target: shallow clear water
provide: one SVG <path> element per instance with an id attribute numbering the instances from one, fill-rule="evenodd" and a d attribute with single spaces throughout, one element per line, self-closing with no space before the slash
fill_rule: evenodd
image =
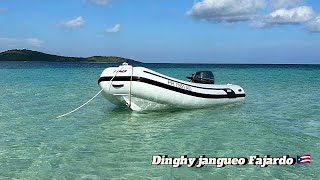
<path id="1" fill-rule="evenodd" d="M 320 66 L 312 65 L 188 65 L 150 64 L 144 65 L 156 71 L 178 78 L 183 79 L 196 70 L 213 70 L 217 83 L 232 83 L 242 86 L 246 92 L 246 99 L 243 104 L 224 106 L 216 108 L 197 110 L 171 110 L 139 113 L 114 106 L 100 96 L 78 112 L 60 119 L 55 119 L 55 117 L 69 111 L 85 102 L 100 90 L 97 83 L 100 74 L 109 64 L 87 63 L 58 63 L 0 62 L 0 179 L 12 178 L 35 179 L 108 179 L 113 178 L 136 179 L 150 178 L 167 179 L 258 179 L 319 179 L 320 153 Z M 204 154 L 208 157 L 247 157 L 251 155 L 263 155 L 279 156 L 288 155 L 292 157 L 307 153 L 311 154 L 312 162 L 305 165 L 279 166 L 272 165 L 265 168 L 251 165 L 241 166 L 227 166 L 223 168 L 208 165 L 201 168 L 158 166 L 151 165 L 152 155 L 165 154 L 171 156 L 187 155 L 191 157 L 196 157 Z"/>

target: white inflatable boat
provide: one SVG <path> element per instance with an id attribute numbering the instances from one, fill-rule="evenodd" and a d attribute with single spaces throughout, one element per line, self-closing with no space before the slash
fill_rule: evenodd
<path id="1" fill-rule="evenodd" d="M 102 73 L 98 81 L 98 83 L 103 90 L 103 94 L 107 100 L 114 104 L 118 105 L 127 106 L 135 111 L 151 110 L 168 107 L 189 108 L 196 108 L 209 107 L 222 104 L 234 103 L 244 100 L 245 96 L 244 90 L 239 86 L 230 84 L 224 85 L 220 85 L 214 84 L 214 78 L 211 71 L 201 71 L 194 74 L 189 78 L 191 82 L 180 80 L 164 75 L 143 67 L 134 67 L 124 62 L 120 67 L 110 67 L 105 69 Z"/>

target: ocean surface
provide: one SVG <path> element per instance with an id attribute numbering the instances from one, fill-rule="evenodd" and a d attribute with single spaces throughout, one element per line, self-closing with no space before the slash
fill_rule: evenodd
<path id="1" fill-rule="evenodd" d="M 62 63 L 26 62 L 0 62 L 0 179 L 118 179 L 300 179 L 320 179 L 320 65 L 222 65 L 172 64 L 144 64 L 143 66 L 167 75 L 182 79 L 198 70 L 211 70 L 215 75 L 216 83 L 223 84 L 230 83 L 242 86 L 246 93 L 245 102 L 241 104 L 194 110 L 170 110 L 138 113 L 112 105 L 100 95 L 88 105 L 73 114 L 59 119 L 54 118 L 83 104 L 100 90 L 97 81 L 104 68 L 115 64 L 97 63 Z M 311 164 L 279 165 L 270 165 L 265 168 L 255 165 L 234 166 L 228 165 L 220 169 L 213 165 L 207 165 L 201 168 L 183 166 L 178 169 L 168 165 L 151 165 L 153 155 L 167 155 L 171 157 L 179 157 L 184 154 L 190 157 L 198 157 L 203 154 L 209 157 L 248 157 L 252 155 L 279 157 L 287 155 L 295 157 L 302 154 L 311 154 Z"/>

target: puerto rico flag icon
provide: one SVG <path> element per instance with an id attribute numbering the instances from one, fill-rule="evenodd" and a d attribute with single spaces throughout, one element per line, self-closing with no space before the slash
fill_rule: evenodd
<path id="1" fill-rule="evenodd" d="M 311 161 L 311 155 L 309 154 L 302 154 L 304 155 L 297 156 L 297 163 L 300 164 L 310 163 Z"/>

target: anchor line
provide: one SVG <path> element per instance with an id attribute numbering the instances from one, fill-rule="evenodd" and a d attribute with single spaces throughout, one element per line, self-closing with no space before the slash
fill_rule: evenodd
<path id="1" fill-rule="evenodd" d="M 86 102 L 80 106 L 73 110 L 62 115 L 56 117 L 56 118 L 60 118 L 68 115 L 80 109 L 89 103 L 97 97 L 103 90 L 102 88 L 99 92 Z M 111 80 L 110 78 L 110 84 L 109 89 L 110 91 L 110 87 L 114 78 L 115 78 L 118 73 L 118 72 L 122 70 L 122 67 L 119 71 L 118 69 L 115 74 L 112 78 Z"/>
<path id="2" fill-rule="evenodd" d="M 80 109 L 89 103 L 99 95 L 103 90 L 102 88 L 98 93 L 86 102 L 80 106 L 73 110 L 69 112 L 62 115 L 56 117 L 56 118 L 60 118 L 68 115 Z"/>
<path id="3" fill-rule="evenodd" d="M 132 96 L 131 98 L 132 87 L 132 83 L 133 71 L 133 67 L 132 65 L 131 72 L 130 83 L 129 96 L 129 106 L 127 107 L 131 108 L 131 104 L 132 104 L 131 100 Z"/>

